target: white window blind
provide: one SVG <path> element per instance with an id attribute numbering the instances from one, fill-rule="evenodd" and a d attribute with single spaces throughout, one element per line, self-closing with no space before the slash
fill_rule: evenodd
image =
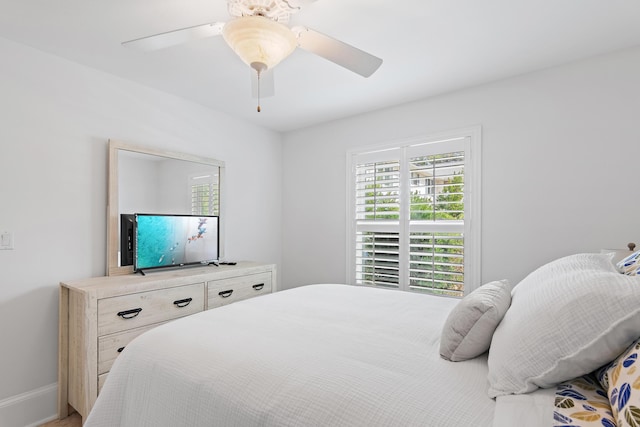
<path id="1" fill-rule="evenodd" d="M 466 132 L 459 136 L 426 142 L 414 141 L 386 150 L 350 153 L 351 173 L 350 197 L 352 205 L 350 279 L 357 284 L 427 292 L 461 297 L 472 276 L 479 276 L 479 249 L 479 220 L 477 230 L 471 228 L 471 212 L 479 218 L 479 162 L 471 163 L 471 143 L 475 143 L 479 155 L 479 132 Z M 478 180 L 474 186 L 469 186 L 467 180 Z"/>
<path id="2" fill-rule="evenodd" d="M 206 174 L 204 175 L 193 175 L 189 177 L 189 183 L 191 198 L 191 210 L 193 215 L 219 215 L 219 185 L 218 176 L 213 174 Z"/>
<path id="3" fill-rule="evenodd" d="M 356 277 L 357 283 L 391 287 L 398 287 L 400 273 L 399 260 L 400 246 L 398 230 L 399 226 L 401 200 L 400 179 L 400 160 L 392 160 L 357 164 L 355 171 L 355 203 L 356 221 L 358 225 L 356 236 Z"/>

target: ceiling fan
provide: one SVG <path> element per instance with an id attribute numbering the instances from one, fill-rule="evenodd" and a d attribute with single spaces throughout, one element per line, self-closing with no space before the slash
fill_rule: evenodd
<path id="1" fill-rule="evenodd" d="M 227 22 L 215 22 L 184 28 L 123 42 L 122 45 L 148 51 L 156 50 L 203 38 L 222 35 L 227 43 L 245 63 L 255 70 L 259 83 L 261 75 L 287 57 L 298 47 L 322 57 L 364 77 L 369 77 L 383 64 L 381 59 L 350 45 L 304 26 L 288 27 L 289 17 L 300 10 L 299 0 L 227 0 L 229 13 L 234 18 Z M 258 100 L 258 113 L 260 108 Z"/>

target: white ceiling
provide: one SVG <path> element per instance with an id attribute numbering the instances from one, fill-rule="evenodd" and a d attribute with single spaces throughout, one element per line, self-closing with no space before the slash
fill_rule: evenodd
<path id="1" fill-rule="evenodd" d="M 431 96 L 640 44 L 640 1 L 634 0 L 300 0 L 303 9 L 291 18 L 289 25 L 304 25 L 367 51 L 385 60 L 379 70 L 369 78 L 364 78 L 299 48 L 275 68 L 275 96 L 262 99 L 262 112 L 256 113 L 256 99 L 251 97 L 250 69 L 232 52 L 221 37 L 208 38 L 154 52 L 141 52 L 121 46 L 121 42 L 170 30 L 229 19 L 226 0 L 0 0 L 0 36 L 68 59 L 196 102 L 277 131 L 287 131 Z"/>

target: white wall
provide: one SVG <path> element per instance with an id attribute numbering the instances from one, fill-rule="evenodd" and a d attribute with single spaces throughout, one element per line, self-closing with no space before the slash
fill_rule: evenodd
<path id="1" fill-rule="evenodd" d="M 21 426 L 38 421 L 29 417 L 55 414 L 55 384 L 57 380 L 58 282 L 105 274 L 107 141 L 111 138 L 127 142 L 220 159 L 226 162 L 226 254 L 228 259 L 249 259 L 280 264 L 281 257 L 281 135 L 168 95 L 160 93 L 5 40 L 0 39 L 0 118 L 0 230 L 14 232 L 16 249 L 0 253 L 0 426 Z"/>
<path id="2" fill-rule="evenodd" d="M 640 152 L 640 133 L 638 118 L 640 106 L 640 48 L 530 74 L 287 134 L 283 146 L 283 265 L 281 276 L 283 288 L 318 282 L 344 282 L 346 278 L 346 171 L 346 151 L 351 148 L 481 124 L 483 130 L 482 271 L 483 281 L 506 278 L 516 282 L 534 268 L 554 258 L 572 253 L 624 247 L 630 240 L 640 244 L 640 200 L 637 196 Z"/>

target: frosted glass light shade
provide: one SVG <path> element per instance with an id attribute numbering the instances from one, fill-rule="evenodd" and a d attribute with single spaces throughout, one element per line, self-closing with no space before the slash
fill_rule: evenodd
<path id="1" fill-rule="evenodd" d="M 226 42 L 246 64 L 256 68 L 256 64 L 264 64 L 269 70 L 293 52 L 297 44 L 296 38 L 293 32 L 286 26 L 263 16 L 242 16 L 226 23 L 222 33 Z"/>

